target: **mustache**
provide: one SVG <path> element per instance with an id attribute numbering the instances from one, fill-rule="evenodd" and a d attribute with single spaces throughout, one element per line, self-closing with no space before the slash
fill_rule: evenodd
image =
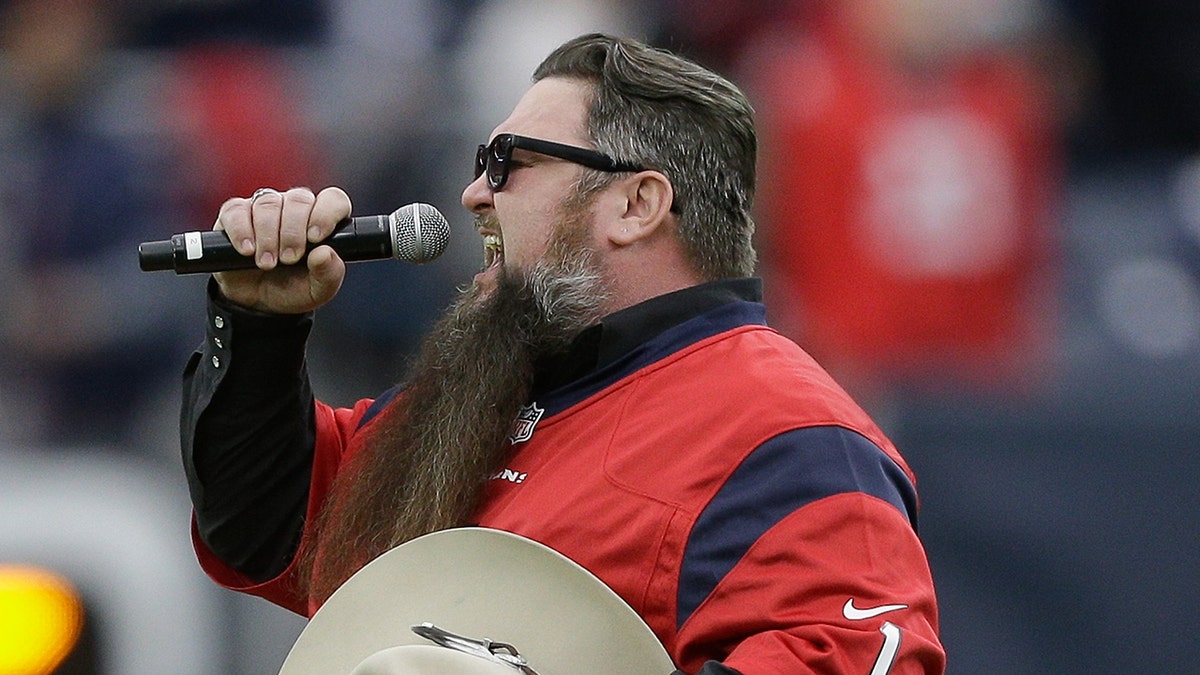
<path id="1" fill-rule="evenodd" d="M 502 231 L 499 219 L 494 212 L 484 214 L 476 214 L 473 223 L 474 228 L 478 231 L 485 229 L 489 229 L 498 232 Z"/>

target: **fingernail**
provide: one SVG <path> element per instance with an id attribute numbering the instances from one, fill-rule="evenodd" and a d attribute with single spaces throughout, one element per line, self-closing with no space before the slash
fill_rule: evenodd
<path id="1" fill-rule="evenodd" d="M 280 256 L 280 260 L 288 263 L 295 262 L 298 258 L 295 249 L 289 247 L 282 250 Z"/>
<path id="2" fill-rule="evenodd" d="M 259 259 L 259 267 L 268 266 L 273 266 L 275 262 L 274 256 L 270 253 L 263 253 Z"/>
<path id="3" fill-rule="evenodd" d="M 320 229 L 314 226 L 308 229 L 307 234 L 309 241 L 317 241 L 320 235 Z"/>
<path id="4" fill-rule="evenodd" d="M 254 249 L 254 244 L 249 238 L 245 238 L 239 242 L 239 249 L 242 254 L 247 255 L 253 253 Z"/>

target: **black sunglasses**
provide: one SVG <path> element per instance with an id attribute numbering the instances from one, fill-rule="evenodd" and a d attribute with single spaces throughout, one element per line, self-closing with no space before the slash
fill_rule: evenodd
<path id="1" fill-rule="evenodd" d="M 617 160 L 603 153 L 594 150 L 543 140 L 505 133 L 499 134 L 487 145 L 479 145 L 476 154 L 474 176 L 475 180 L 486 172 L 489 186 L 494 192 L 502 189 L 508 179 L 513 149 L 518 148 L 569 161 L 593 169 L 610 172 L 634 172 L 646 170 L 641 165 Z"/>

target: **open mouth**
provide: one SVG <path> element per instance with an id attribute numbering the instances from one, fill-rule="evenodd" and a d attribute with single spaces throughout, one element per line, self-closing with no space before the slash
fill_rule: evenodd
<path id="1" fill-rule="evenodd" d="M 484 270 L 503 264 L 503 245 L 501 237 L 497 234 L 485 234 L 483 237 L 484 253 Z"/>

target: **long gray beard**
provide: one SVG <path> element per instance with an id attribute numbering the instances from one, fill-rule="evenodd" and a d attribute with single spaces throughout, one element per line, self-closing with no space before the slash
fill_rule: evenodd
<path id="1" fill-rule="evenodd" d="M 412 368 L 404 394 L 368 427 L 369 443 L 337 476 L 318 526 L 317 544 L 302 552 L 301 578 L 310 581 L 309 595 L 321 602 L 362 565 L 393 547 L 423 534 L 469 522 L 488 478 L 504 467 L 511 450 L 509 435 L 520 408 L 528 402 L 536 359 L 563 351 L 581 330 L 598 321 L 606 295 L 603 276 L 585 239 L 587 229 L 569 218 L 555 235 L 544 261 L 522 277 L 502 269 L 497 287 L 483 299 L 479 288 L 468 288 L 426 338 Z"/>

